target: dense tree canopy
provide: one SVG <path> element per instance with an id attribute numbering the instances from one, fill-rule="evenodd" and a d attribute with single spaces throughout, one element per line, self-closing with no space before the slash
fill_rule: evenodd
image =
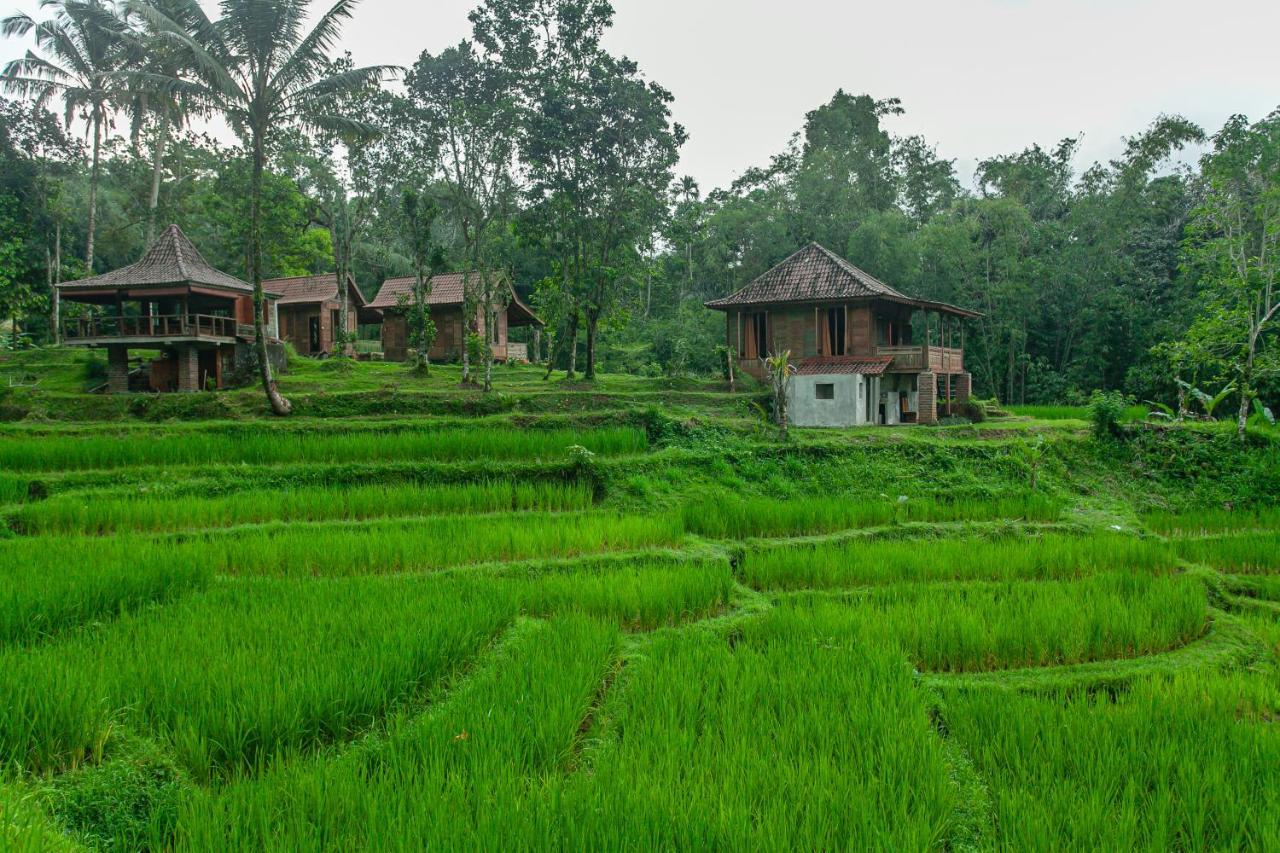
<path id="1" fill-rule="evenodd" d="M 981 310 L 966 332 L 967 359 L 979 393 L 1014 402 L 1083 400 L 1094 388 L 1119 389 L 1143 399 L 1172 399 L 1177 383 L 1239 383 L 1242 413 L 1254 397 L 1274 395 L 1276 346 L 1277 119 L 1234 118 L 1213 136 L 1210 153 L 1193 166 L 1177 155 L 1206 134 L 1178 116 L 1159 116 L 1110 162 L 1080 167 L 1078 138 L 982 158 L 970 182 L 924 138 L 891 131 L 906 106 L 895 98 L 840 91 L 810 111 L 785 149 L 723 188 L 705 189 L 674 171 L 685 132 L 671 117 L 674 95 L 603 46 L 614 15 L 607 0 L 482 0 L 472 15 L 473 37 L 439 54 L 423 53 L 397 92 L 374 88 L 380 73 L 327 55 L 352 4 L 341 3 L 321 18 L 315 39 L 296 32 L 305 60 L 276 57 L 280 125 L 262 139 L 250 92 L 208 66 L 237 28 L 204 20 L 190 0 L 171 0 L 119 19 L 98 0 L 65 0 L 46 23 L 13 19 L 10 35 L 36 34 L 33 54 L 7 69 L 11 91 L 27 99 L 5 102 L 0 134 L 0 304 L 36 341 L 48 338 L 51 283 L 85 272 L 77 251 L 94 233 L 93 270 L 116 267 L 137 258 L 155 221 L 179 223 L 214 264 L 247 278 L 348 269 L 368 295 L 387 277 L 428 272 L 422 246 L 431 245 L 431 269 L 475 270 L 487 287 L 507 274 L 547 319 L 551 366 L 592 377 L 597 369 L 671 373 L 719 370 L 723 320 L 701 303 L 731 292 L 813 239 L 906 292 Z M 192 133 L 184 115 L 222 109 L 242 136 L 241 148 Z M 55 27 L 75 27 L 92 63 L 52 51 Z M 225 4 L 224 16 L 244 15 L 267 0 Z M 40 63 L 56 60 L 74 65 L 77 81 Z M 404 215 L 407 195 L 431 221 Z M 306 2 L 277 2 L 298 21 Z M 53 99 L 67 108 L 61 121 L 44 108 Z M 245 230 L 258 211 L 256 239 Z"/>

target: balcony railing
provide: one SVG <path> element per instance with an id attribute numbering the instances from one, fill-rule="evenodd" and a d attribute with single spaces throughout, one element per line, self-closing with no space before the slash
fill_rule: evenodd
<path id="1" fill-rule="evenodd" d="M 935 346 L 928 346 L 926 363 L 926 348 L 922 346 L 883 346 L 877 348 L 878 355 L 892 357 L 891 370 L 931 371 L 945 373 L 954 373 L 963 372 L 963 349 Z"/>
<path id="2" fill-rule="evenodd" d="M 67 319 L 63 324 L 64 339 L 70 341 L 106 340 L 125 338 L 176 338 L 189 337 L 234 338 L 238 332 L 235 318 L 198 314 L 179 315 L 155 315 L 131 317 L 93 317 Z"/>

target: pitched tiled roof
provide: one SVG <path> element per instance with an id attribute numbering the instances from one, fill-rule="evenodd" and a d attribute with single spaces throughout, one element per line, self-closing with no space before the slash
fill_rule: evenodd
<path id="1" fill-rule="evenodd" d="M 137 263 L 97 276 L 59 284 L 58 289 L 74 291 L 85 289 L 157 286 L 179 284 L 192 284 L 242 292 L 252 292 L 252 285 L 211 267 L 177 225 L 170 225 L 151 245 L 142 259 Z"/>
<path id="2" fill-rule="evenodd" d="M 973 312 L 947 304 L 915 299 L 906 295 L 816 243 L 810 243 L 732 295 L 704 303 L 706 307 L 718 310 L 789 303 L 830 302 L 875 298 L 966 316 L 980 316 Z"/>
<path id="3" fill-rule="evenodd" d="M 795 367 L 795 375 L 833 375 L 856 374 L 875 376 L 883 374 L 892 361 L 892 357 L 872 357 L 837 356 L 833 357 L 809 357 L 798 362 Z"/>
<path id="4" fill-rule="evenodd" d="M 431 290 L 427 300 L 428 305 L 461 305 L 463 301 L 463 287 L 464 275 L 460 273 L 444 273 L 431 277 Z M 401 295 L 411 295 L 416 278 L 414 276 L 386 279 L 375 298 L 369 303 L 369 307 L 381 309 L 394 309 Z"/>
<path id="5" fill-rule="evenodd" d="M 905 299 L 904 295 L 816 243 L 810 243 L 732 295 L 705 303 L 714 308 L 756 304 L 837 300 L 878 296 Z"/>
<path id="6" fill-rule="evenodd" d="M 320 302 L 339 299 L 336 272 L 316 275 L 274 279 L 263 282 L 265 288 L 281 294 L 280 305 Z M 356 307 L 367 307 L 367 301 L 356 285 L 349 278 L 349 284 L 354 295 Z"/>
<path id="7" fill-rule="evenodd" d="M 427 300 L 427 305 L 462 306 L 464 299 L 464 273 L 443 273 L 431 278 L 431 290 Z M 395 310 L 401 295 L 410 296 L 417 277 L 390 278 L 384 282 L 375 298 L 367 304 L 370 309 Z M 512 325 L 544 324 L 511 288 L 509 309 L 514 309 L 515 315 L 510 321 Z"/>

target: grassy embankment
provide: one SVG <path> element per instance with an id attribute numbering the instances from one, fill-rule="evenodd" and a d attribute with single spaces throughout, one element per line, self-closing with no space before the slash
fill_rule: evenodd
<path id="1" fill-rule="evenodd" d="M 421 381 L 393 365 L 358 365 L 348 373 L 309 363 L 284 380 L 303 416 L 267 420 L 254 393 L 113 399 L 82 395 L 76 355 L 60 355 L 47 387 L 10 393 L 0 437 L 0 844 L 16 849 L 357 849 L 403 847 L 1075 847 L 1114 837 L 1126 847 L 1269 847 L 1280 843 L 1280 559 L 1280 452 L 1264 435 L 1242 450 L 1226 428 L 1130 426 L 1122 439 L 1098 443 L 1074 416 L 1038 412 L 970 427 L 799 431 L 783 446 L 751 416 L 752 391 L 733 394 L 715 383 L 608 377 L 594 385 L 545 383 L 534 369 L 500 369 L 496 396 L 457 388 L 454 367 Z"/>

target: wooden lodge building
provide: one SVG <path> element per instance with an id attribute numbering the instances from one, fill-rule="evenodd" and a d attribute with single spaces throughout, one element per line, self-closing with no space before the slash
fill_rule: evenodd
<path id="1" fill-rule="evenodd" d="M 981 315 L 956 306 L 908 297 L 814 242 L 809 244 L 735 293 L 706 303 L 706 307 L 726 313 L 727 344 L 737 355 L 740 370 L 767 382 L 766 355 L 790 351 L 794 374 L 790 382 L 789 417 L 796 426 L 848 426 L 862 424 L 936 423 L 940 405 L 969 399 L 972 377 L 964 370 L 963 321 Z"/>
<path id="2" fill-rule="evenodd" d="M 249 357 L 254 338 L 252 285 L 211 267 L 178 227 L 171 224 L 152 244 L 139 262 L 104 274 L 56 285 L 59 299 L 64 304 L 89 306 L 82 316 L 68 317 L 60 322 L 61 337 L 66 345 L 106 348 L 108 356 L 108 390 L 116 393 L 130 390 L 191 391 L 223 387 L 236 366 Z M 131 376 L 129 349 L 158 350 L 160 354 Z M 263 319 L 269 339 L 276 338 L 275 293 L 267 293 Z"/>
<path id="3" fill-rule="evenodd" d="M 436 326 L 436 337 L 428 354 L 433 361 L 460 360 L 466 337 L 464 325 L 464 273 L 445 273 L 432 277 L 427 301 L 430 315 Z M 476 331 L 488 340 L 496 361 L 526 361 L 528 357 L 527 344 L 508 341 L 511 328 L 543 324 L 530 307 L 518 298 L 509 280 L 504 277 L 500 286 L 506 292 L 506 299 L 487 306 L 477 306 L 473 321 Z M 384 358 L 393 361 L 405 361 L 409 352 L 407 319 L 402 310 L 402 300 L 411 299 L 416 277 L 387 279 L 367 308 L 382 312 L 381 342 Z"/>
<path id="4" fill-rule="evenodd" d="M 263 287 L 279 294 L 278 305 L 279 330 L 281 339 L 292 344 L 300 355 L 315 356 L 332 353 L 336 350 L 335 331 L 342 327 L 342 295 L 339 291 L 336 272 L 318 275 L 273 279 L 263 282 Z M 378 323 L 382 313 L 371 308 L 352 278 L 347 276 L 347 332 L 354 337 L 358 323 Z"/>

